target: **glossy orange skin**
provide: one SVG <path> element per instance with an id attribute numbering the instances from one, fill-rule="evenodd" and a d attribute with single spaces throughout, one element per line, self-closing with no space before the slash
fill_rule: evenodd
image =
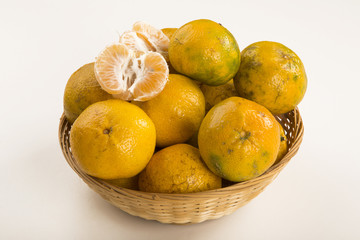
<path id="1" fill-rule="evenodd" d="M 266 171 L 275 161 L 278 153 L 280 142 L 280 131 L 278 123 L 270 112 L 264 107 L 254 102 L 238 97 L 231 97 L 214 106 L 206 115 L 200 127 L 198 138 L 199 149 L 203 160 L 212 171 L 219 176 L 230 181 L 236 182 L 245 181 L 257 177 Z"/>
<path id="2" fill-rule="evenodd" d="M 136 175 L 136 176 L 129 178 L 121 178 L 109 180 L 104 180 L 107 182 L 117 187 L 125 188 L 134 190 L 138 190 L 139 189 L 138 184 L 139 175 Z"/>
<path id="3" fill-rule="evenodd" d="M 171 39 L 173 35 L 176 31 L 179 28 L 165 28 L 161 29 L 162 32 L 170 39 Z M 172 74 L 178 74 L 178 73 L 173 67 L 169 61 L 166 63 L 168 63 L 169 73 Z"/>
<path id="4" fill-rule="evenodd" d="M 135 103 L 145 111 L 155 124 L 158 147 L 164 147 L 179 143 L 185 143 L 199 129 L 201 122 L 205 114 L 205 102 L 203 94 L 195 82 L 187 77 L 177 74 L 170 74 L 168 82 L 163 91 L 156 97 L 148 101 Z"/>
<path id="5" fill-rule="evenodd" d="M 173 35 L 176 31 L 178 28 L 164 28 L 160 30 L 169 38 L 170 39 L 171 39 Z"/>
<path id="6" fill-rule="evenodd" d="M 155 126 L 149 117 L 138 107 L 125 101 L 113 99 L 96 103 L 88 107 L 85 111 L 81 113 L 72 126 L 70 133 L 70 144 L 73 155 L 80 167 L 88 174 L 92 176 L 105 179 L 129 178 L 136 175 L 145 168 L 155 150 L 156 136 Z"/>
<path id="7" fill-rule="evenodd" d="M 307 86 L 307 78 L 303 64 L 300 59 L 292 50 L 281 44 L 276 42 L 263 41 L 251 44 L 242 51 L 241 55 L 241 64 L 238 72 L 234 79 L 234 84 L 239 96 L 256 102 L 264 106 L 274 114 L 282 114 L 290 111 L 296 107 L 304 97 Z"/>
<path id="8" fill-rule="evenodd" d="M 188 23 L 179 28 L 171 37 L 169 49 L 169 56 L 171 64 L 175 69 L 176 71 L 193 79 L 209 85 L 217 86 L 226 83 L 234 77 L 240 65 L 240 51 L 237 43 L 233 35 L 225 28 L 221 24 L 205 19 L 200 19 Z"/>
<path id="9" fill-rule="evenodd" d="M 207 112 L 214 106 L 218 103 L 230 97 L 234 96 L 238 96 L 238 95 L 233 83 L 233 80 L 231 80 L 225 84 L 218 86 L 210 86 L 203 84 L 200 87 L 204 95 L 206 104 L 206 112 Z"/>
<path id="10" fill-rule="evenodd" d="M 178 144 L 165 148 L 154 154 L 146 168 L 139 176 L 139 186 L 140 190 L 148 192 L 175 193 L 188 193 L 197 192 L 219 188 L 221 188 L 221 178 L 212 173 L 206 166 L 201 159 L 200 154 L 198 149 L 186 144 Z"/>
<path id="11" fill-rule="evenodd" d="M 288 149 L 287 140 L 287 138 L 284 131 L 283 127 L 282 127 L 279 122 L 280 134 L 280 145 L 279 150 L 275 164 L 279 162 L 286 154 Z"/>

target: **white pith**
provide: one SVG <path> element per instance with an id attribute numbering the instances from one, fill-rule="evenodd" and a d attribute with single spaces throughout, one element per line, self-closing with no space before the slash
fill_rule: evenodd
<path id="1" fill-rule="evenodd" d="M 133 30 L 124 32 L 120 37 L 119 42 L 104 49 L 99 55 L 95 65 L 95 73 L 99 83 L 103 89 L 117 98 L 124 100 L 146 101 L 159 94 L 165 86 L 168 79 L 169 70 L 167 66 L 169 39 L 162 31 L 155 28 L 150 25 L 143 22 L 138 22 L 133 25 Z M 147 58 L 155 58 L 155 62 L 148 63 L 148 67 L 145 63 Z M 149 92 L 139 90 L 144 89 L 144 85 L 146 90 L 151 89 Z"/>
<path id="2" fill-rule="evenodd" d="M 148 52 L 149 50 L 149 48 L 143 39 L 139 38 L 136 32 L 132 31 L 125 31 L 120 37 L 119 42 L 124 44 L 127 45 L 130 49 L 135 50 L 142 52 Z"/>
<path id="3" fill-rule="evenodd" d="M 134 83 L 129 89 L 133 96 L 135 101 L 145 101 L 159 94 L 164 88 L 167 82 L 168 78 L 169 70 L 168 70 L 166 61 L 162 55 L 158 53 L 152 52 L 151 53 L 147 53 L 143 55 L 142 62 L 142 70 L 140 74 L 143 74 L 137 79 L 142 79 L 138 81 L 135 81 Z M 143 81 L 141 80 L 145 78 L 143 77 L 147 77 L 150 75 L 157 75 L 154 77 L 159 77 L 164 78 L 167 80 L 165 81 L 161 81 L 159 86 L 159 83 L 154 90 L 154 92 L 150 92 L 146 93 L 141 91 L 140 94 L 135 94 L 135 91 L 139 89 L 138 87 L 141 83 L 142 84 L 148 85 L 153 83 L 154 82 L 147 81 Z M 146 67 L 145 62 L 147 57 L 148 57 L 152 56 L 150 55 L 158 57 L 161 62 L 160 64 L 167 67 L 165 73 L 155 72 L 154 73 L 150 67 L 151 66 Z M 154 78 L 153 76 L 152 79 Z"/>
<path id="4" fill-rule="evenodd" d="M 110 46 L 115 46 L 122 50 L 115 53 L 107 48 L 99 54 L 98 58 L 95 64 L 95 73 L 99 83 L 104 90 L 114 95 L 114 97 L 124 100 L 131 100 L 142 101 L 149 100 L 150 98 L 155 96 L 162 91 L 166 84 L 168 75 L 168 69 L 163 73 L 158 72 L 153 73 L 151 69 L 145 65 L 146 58 L 150 56 L 158 57 L 162 65 L 167 66 L 166 61 L 161 54 L 154 52 L 147 52 L 140 54 L 136 51 L 133 50 L 126 45 L 119 43 Z M 140 84 L 152 84 L 148 80 L 144 81 L 146 76 L 150 74 L 156 74 L 160 77 L 166 79 L 166 81 L 161 81 L 161 84 L 157 86 L 153 91 L 148 93 L 139 91 L 137 88 Z M 104 83 L 101 79 L 107 79 L 107 82 Z M 106 62 L 101 60 L 106 59 Z M 137 95 L 135 93 L 137 89 Z"/>
<path id="5" fill-rule="evenodd" d="M 161 54 L 167 61 L 168 59 L 168 49 L 170 41 L 169 39 L 163 32 L 144 22 L 138 21 L 140 22 L 136 22 L 133 26 L 133 31 L 140 33 L 144 36 L 145 36 L 149 43 L 155 48 L 155 52 L 157 52 Z M 149 51 L 151 51 L 150 48 Z"/>

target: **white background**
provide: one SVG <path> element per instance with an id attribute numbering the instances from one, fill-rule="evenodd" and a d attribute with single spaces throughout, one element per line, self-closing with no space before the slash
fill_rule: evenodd
<path id="1" fill-rule="evenodd" d="M 64 1 L 8 1 L 0 0 L 0 153 L 0 239 L 269 239 L 360 239 L 359 217 L 360 213 L 359 174 L 360 170 L 359 143 L 360 45 L 360 1 L 286 1 L 228 1 L 224 0 L 188 1 Z M 57 133 L 59 120 L 63 110 L 62 99 L 65 85 L 72 72 L 84 64 L 92 61 L 104 46 L 117 40 L 118 34 L 130 28 L 135 21 L 144 20 L 159 28 L 168 27 L 179 27 L 192 19 L 207 18 L 221 23 L 233 33 L 242 49 L 255 41 L 268 40 L 281 42 L 296 52 L 304 62 L 309 82 L 306 95 L 299 107 L 305 124 L 305 134 L 302 145 L 298 153 L 268 188 L 250 203 L 229 216 L 199 224 L 182 226 L 162 224 L 131 216 L 113 207 L 88 188 L 66 163 L 59 146 Z"/>

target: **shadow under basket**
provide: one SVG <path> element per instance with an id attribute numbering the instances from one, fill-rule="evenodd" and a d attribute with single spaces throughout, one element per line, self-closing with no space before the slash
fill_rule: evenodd
<path id="1" fill-rule="evenodd" d="M 77 164 L 71 152 L 69 139 L 71 126 L 63 114 L 60 120 L 59 129 L 59 139 L 62 151 L 68 163 L 71 167 L 82 179 L 88 186 L 113 205 L 130 214 L 139 217 L 150 220 L 156 220 L 163 223 L 183 224 L 198 223 L 211 219 L 216 219 L 232 213 L 236 210 L 250 201 L 263 191 L 267 185 L 271 183 L 290 160 L 297 152 L 303 137 L 304 129 L 302 120 L 298 108 L 283 115 L 276 116 L 276 118 L 284 128 L 288 141 L 288 152 L 281 160 L 266 171 L 265 173 L 258 177 L 244 182 L 238 183 L 219 189 L 196 193 L 180 194 L 149 193 L 117 187 L 84 173 Z"/>

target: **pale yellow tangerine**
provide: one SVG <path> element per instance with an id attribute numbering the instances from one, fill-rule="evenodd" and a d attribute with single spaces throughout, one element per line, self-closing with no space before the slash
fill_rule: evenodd
<path id="1" fill-rule="evenodd" d="M 94 71 L 94 63 L 90 63 L 84 65 L 71 75 L 66 85 L 64 93 L 64 112 L 67 119 L 72 124 L 76 119 L 87 107 L 96 102 L 114 98 L 112 96 L 112 95 L 104 91 L 99 84 L 96 79 Z"/>

